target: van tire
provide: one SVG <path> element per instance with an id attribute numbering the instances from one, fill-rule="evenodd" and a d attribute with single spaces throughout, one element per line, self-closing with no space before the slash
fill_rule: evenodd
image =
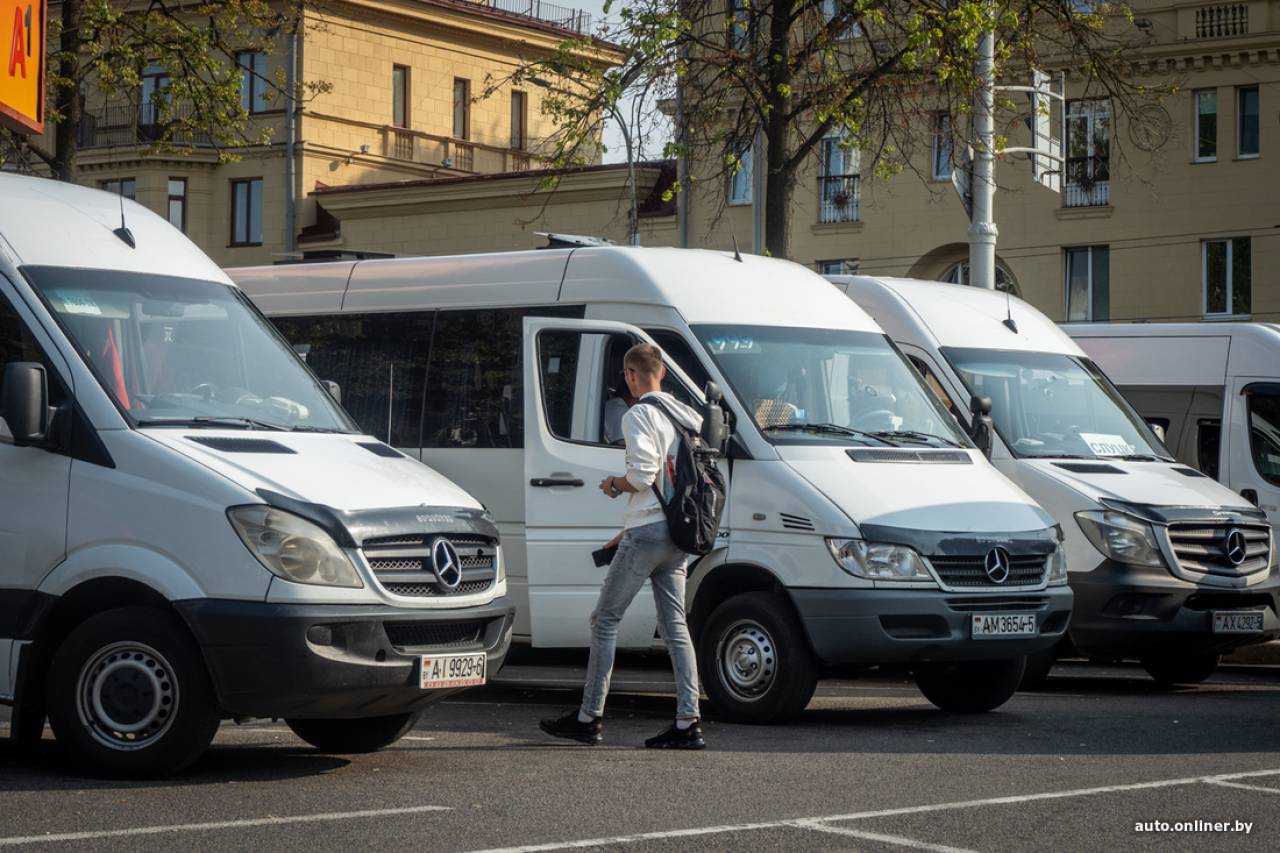
<path id="1" fill-rule="evenodd" d="M 1215 653 L 1189 653 L 1176 655 L 1149 655 L 1141 658 L 1141 665 L 1159 685 L 1170 687 L 1182 684 L 1198 684 L 1208 679 L 1218 667 L 1220 656 Z"/>
<path id="2" fill-rule="evenodd" d="M 69 634 L 55 652 L 46 681 L 47 714 L 56 739 L 73 761 L 91 774 L 111 778 L 155 778 L 170 775 L 190 765 L 207 749 L 219 726 L 221 714 L 203 657 L 184 624 L 174 614 L 155 607 L 133 606 L 108 610 L 88 618 Z"/>
<path id="3" fill-rule="evenodd" d="M 750 592 L 731 597 L 716 607 L 699 633 L 699 667 L 704 689 L 721 718 L 732 722 L 762 724 L 782 722 L 799 714 L 808 704 L 816 688 L 818 669 L 803 631 L 787 602 L 770 593 Z M 738 649 L 736 665 L 733 650 Z"/>
<path id="4" fill-rule="evenodd" d="M 286 719 L 286 724 L 297 736 L 322 752 L 337 754 L 355 754 L 375 752 L 396 742 L 411 730 L 421 716 L 420 711 L 386 716 L 350 719 Z"/>
<path id="5" fill-rule="evenodd" d="M 914 673 L 918 687 L 929 701 L 944 711 L 969 714 L 987 712 L 999 707 L 1014 695 L 1023 677 L 1026 659 L 1020 657 L 1010 660 L 959 662 L 943 664 L 933 664 L 917 667 Z"/>
<path id="6" fill-rule="evenodd" d="M 1025 669 L 1018 690 L 1038 690 L 1045 687 L 1049 679 L 1050 672 L 1057 659 L 1058 649 L 1056 645 L 1042 651 L 1027 655 Z"/>

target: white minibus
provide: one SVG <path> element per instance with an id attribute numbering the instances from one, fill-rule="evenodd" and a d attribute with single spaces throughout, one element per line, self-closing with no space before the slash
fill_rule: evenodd
<path id="1" fill-rule="evenodd" d="M 1137 658 L 1156 680 L 1166 684 L 1201 682 L 1213 672 L 1222 652 L 1275 637 L 1280 630 L 1273 535 L 1264 515 L 1248 501 L 1173 458 L 1099 368 L 1057 325 L 1031 306 L 1006 294 L 969 287 L 891 278 L 832 277 L 838 286 L 878 321 L 960 418 L 971 417 L 971 397 L 989 397 L 995 430 L 991 460 L 1051 513 L 1063 529 L 1075 605 L 1067 641 L 1055 653 L 1071 650 L 1100 659 Z M 1044 679 L 1055 652 L 1029 659 L 1027 686 Z"/>
<path id="2" fill-rule="evenodd" d="M 1266 512 L 1274 528 L 1280 525 L 1280 326 L 1263 323 L 1170 323 L 1067 324 L 1063 328 L 1112 380 L 1148 423 L 1161 429 L 1166 446 L 1179 459 L 1224 484 Z"/>
<path id="3" fill-rule="evenodd" d="M 603 498 L 594 485 L 623 468 L 623 448 L 610 441 L 609 413 L 625 405 L 621 358 L 634 341 L 655 340 L 669 357 L 669 391 L 698 406 L 707 381 L 718 383 L 734 431 L 722 466 L 729 486 L 720 547 L 691 567 L 689 605 L 705 688 L 723 716 L 742 721 L 780 720 L 805 708 L 821 672 L 835 665 L 907 664 L 929 700 L 945 708 L 979 712 L 1002 704 L 1015 691 L 1025 655 L 1055 644 L 1067 626 L 1071 602 L 1053 520 L 979 453 L 873 321 L 814 273 L 790 262 L 702 251 L 608 247 L 497 254 L 272 266 L 228 271 L 306 357 L 317 376 L 337 382 L 349 411 L 365 429 L 454 479 L 480 498 L 499 522 L 517 614 L 516 639 L 543 647 L 587 647 L 589 619 L 603 576 L 590 555 L 618 531 L 623 506 Z M 661 646 L 653 604 L 643 594 L 621 624 L 619 645 L 639 649 Z"/>
<path id="4" fill-rule="evenodd" d="M 0 174 L 0 530 L 0 700 L 13 706 L 9 734 L 21 743 L 40 740 L 46 716 L 60 745 L 92 772 L 115 776 L 154 776 L 178 770 L 202 754 L 224 718 L 282 717 L 299 736 L 325 751 L 368 751 L 391 743 L 412 727 L 422 708 L 465 686 L 479 684 L 500 665 L 509 646 L 512 621 L 494 522 L 475 499 L 444 477 L 360 431 L 278 334 L 219 269 L 170 223 L 118 195 L 38 178 Z"/>

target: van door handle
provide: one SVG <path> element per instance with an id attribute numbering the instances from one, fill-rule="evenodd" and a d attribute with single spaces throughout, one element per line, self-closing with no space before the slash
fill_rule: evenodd
<path id="1" fill-rule="evenodd" d="M 578 478 L 534 478 L 530 480 L 530 485 L 534 487 L 548 488 L 553 487 L 583 487 L 585 484 L 583 480 Z"/>

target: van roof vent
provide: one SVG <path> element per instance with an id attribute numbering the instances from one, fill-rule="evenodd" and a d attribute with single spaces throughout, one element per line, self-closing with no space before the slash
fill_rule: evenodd
<path id="1" fill-rule="evenodd" d="M 295 454 L 294 450 L 273 440 L 254 438 L 222 437 L 214 436 L 185 436 L 188 440 L 226 453 L 283 454 Z"/>
<path id="2" fill-rule="evenodd" d="M 1171 469 L 1184 476 L 1194 478 L 1207 478 L 1207 475 L 1199 471 L 1189 467 L 1179 466 L 1175 466 Z"/>
<path id="3" fill-rule="evenodd" d="M 1124 470 L 1108 464 L 1102 463 L 1078 462 L 1054 462 L 1054 466 L 1074 473 L 1117 474 L 1127 474 Z"/>
<path id="4" fill-rule="evenodd" d="M 856 448 L 845 451 L 853 461 L 867 463 L 912 463 L 935 464 L 973 464 L 969 454 L 962 450 L 921 450 L 905 448 Z"/>
<path id="5" fill-rule="evenodd" d="M 381 442 L 357 442 L 358 446 L 365 449 L 378 456 L 386 458 L 407 458 L 403 454 L 386 444 Z"/>
<path id="6" fill-rule="evenodd" d="M 785 529 L 811 532 L 815 530 L 814 524 L 812 520 L 802 516 L 779 512 L 782 525 Z"/>

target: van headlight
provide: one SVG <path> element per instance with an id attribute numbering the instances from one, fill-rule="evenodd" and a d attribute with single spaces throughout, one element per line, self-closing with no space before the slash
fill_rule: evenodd
<path id="1" fill-rule="evenodd" d="M 1124 514 L 1112 511 L 1090 511 L 1077 513 L 1076 518 L 1082 530 L 1093 545 L 1104 555 L 1118 562 L 1137 566 L 1164 567 L 1165 561 L 1158 545 L 1153 527 L 1148 523 Z"/>
<path id="2" fill-rule="evenodd" d="M 827 538 L 826 542 L 835 561 L 848 573 L 863 579 L 893 581 L 933 581 L 921 555 L 911 547 L 881 543 L 872 543 L 859 539 Z"/>
<path id="3" fill-rule="evenodd" d="M 1060 541 L 1056 546 L 1054 551 L 1049 556 L 1047 566 L 1047 585 L 1064 585 L 1068 583 L 1068 579 L 1066 553 L 1063 545 Z"/>
<path id="4" fill-rule="evenodd" d="M 362 588 L 363 584 L 353 564 L 329 534 L 319 526 L 296 515 L 264 505 L 233 507 L 228 512 L 229 520 L 244 543 L 264 567 L 277 576 L 288 581 L 305 584 L 357 588 Z"/>

